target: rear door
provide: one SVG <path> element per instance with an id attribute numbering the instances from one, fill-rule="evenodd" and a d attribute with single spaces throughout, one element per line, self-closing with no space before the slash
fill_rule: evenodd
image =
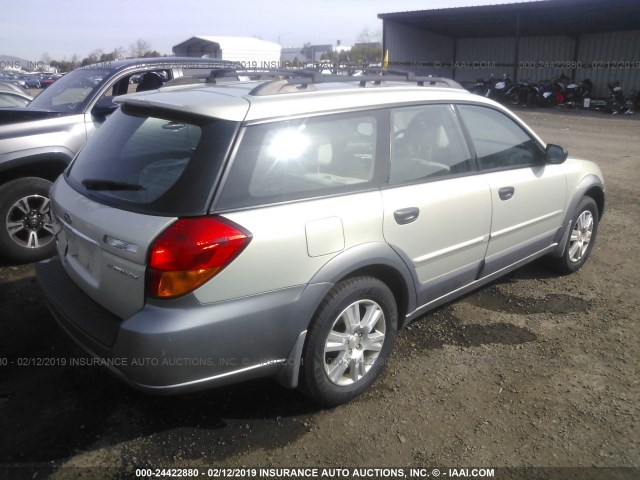
<path id="1" fill-rule="evenodd" d="M 487 183 L 477 172 L 452 105 L 426 105 L 417 107 L 402 107 L 391 110 L 391 131 L 390 186 L 382 191 L 384 207 L 384 235 L 386 240 L 405 260 L 414 271 L 418 280 L 418 294 L 421 305 L 427 303 L 474 280 L 479 272 L 487 246 L 491 223 L 491 195 Z"/>
<path id="2" fill-rule="evenodd" d="M 483 106 L 459 105 L 458 109 L 462 120 L 471 137 L 483 178 L 490 188 L 493 210 L 491 225 L 491 236 L 487 250 L 483 277 L 550 246 L 561 224 L 566 200 L 566 181 L 563 165 L 550 165 L 545 163 L 543 146 L 514 120 L 499 110 Z"/>
<path id="3" fill-rule="evenodd" d="M 306 284 L 332 259 L 348 252 L 368 245 L 385 244 L 382 235 L 382 205 L 379 186 L 386 176 L 384 147 L 388 145 L 385 135 L 382 139 L 379 133 L 387 123 L 386 110 L 367 110 L 256 123 L 246 127 L 240 135 L 241 141 L 234 155 L 220 195 L 215 203 L 215 211 L 247 229 L 252 235 L 252 241 L 238 258 L 211 281 L 201 287 L 196 294 L 201 301 L 218 301 Z"/>

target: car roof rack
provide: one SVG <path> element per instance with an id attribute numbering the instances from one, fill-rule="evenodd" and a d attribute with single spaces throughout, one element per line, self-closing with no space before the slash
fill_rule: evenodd
<path id="1" fill-rule="evenodd" d="M 293 70 L 279 69 L 275 70 L 253 69 L 226 67 L 212 69 L 209 74 L 194 75 L 175 78 L 165 83 L 162 88 L 169 87 L 192 85 L 202 84 L 213 85 L 220 83 L 226 83 L 242 81 L 246 80 L 250 81 L 271 80 L 296 77 L 301 75 L 302 72 L 310 73 L 302 70 Z"/>
<path id="2" fill-rule="evenodd" d="M 174 79 L 164 84 L 162 88 L 187 85 L 202 84 L 212 85 L 239 81 L 244 79 L 254 81 L 266 80 L 248 93 L 253 96 L 263 96 L 313 90 L 314 85 L 326 83 L 358 83 L 359 87 L 380 86 L 384 82 L 398 82 L 413 83 L 419 86 L 444 86 L 449 88 L 464 89 L 460 84 L 450 78 L 427 76 L 419 76 L 410 71 L 370 68 L 364 70 L 364 75 L 357 76 L 353 75 L 326 74 L 316 70 L 302 69 L 283 69 L 267 70 L 232 68 L 215 68 L 207 75 L 187 76 Z"/>
<path id="3" fill-rule="evenodd" d="M 211 70 L 209 74 L 203 75 L 182 76 L 171 80 L 165 83 L 162 88 L 169 87 L 189 85 L 200 84 L 205 84 L 214 85 L 218 83 L 237 81 L 244 76 L 240 70 L 232 68 L 216 68 Z"/>
<path id="4" fill-rule="evenodd" d="M 369 85 L 381 86 L 383 82 L 397 82 L 414 83 L 418 86 L 442 86 L 464 90 L 460 84 L 450 78 L 427 76 L 417 76 L 414 72 L 398 70 L 367 69 L 364 76 L 352 76 L 333 74 L 325 74 L 321 72 L 311 70 L 283 71 L 289 74 L 292 78 L 283 78 L 263 83 L 257 86 L 249 92 L 250 95 L 259 96 L 272 95 L 282 93 L 290 93 L 294 91 L 300 91 L 309 90 L 311 86 L 324 83 L 356 83 L 363 88 Z"/>

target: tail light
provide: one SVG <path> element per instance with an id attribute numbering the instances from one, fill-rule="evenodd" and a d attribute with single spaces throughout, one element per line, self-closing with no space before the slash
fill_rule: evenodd
<path id="1" fill-rule="evenodd" d="M 198 217 L 180 219 L 163 231 L 150 247 L 148 279 L 148 292 L 150 296 L 161 298 L 173 298 L 189 293 L 213 277 L 233 261 L 251 241 L 251 234 L 238 225 L 223 217 Z"/>

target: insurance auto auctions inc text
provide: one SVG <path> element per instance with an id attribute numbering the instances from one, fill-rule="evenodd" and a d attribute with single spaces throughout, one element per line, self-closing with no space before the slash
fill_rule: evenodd
<path id="1" fill-rule="evenodd" d="M 449 468 L 445 469 L 429 468 L 208 468 L 203 471 L 198 469 L 189 469 L 189 472 L 199 472 L 193 476 L 200 476 L 212 478 L 241 478 L 245 479 L 260 478 L 272 478 L 276 479 L 289 478 L 301 479 L 312 478 L 326 479 L 341 478 L 349 479 L 356 478 L 379 479 L 414 478 L 437 478 L 442 477 L 461 478 L 466 477 L 491 478 L 495 476 L 494 469 L 486 468 Z M 159 470 L 147 469 L 136 469 L 136 477 L 155 478 L 161 474 Z"/>

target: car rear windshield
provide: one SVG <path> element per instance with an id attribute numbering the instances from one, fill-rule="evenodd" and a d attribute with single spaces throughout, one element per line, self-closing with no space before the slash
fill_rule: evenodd
<path id="1" fill-rule="evenodd" d="M 90 139 L 74 161 L 67 173 L 67 178 L 72 187 L 97 201 L 124 209 L 149 214 L 175 216 L 199 215 L 205 213 L 224 160 L 237 128 L 237 123 L 223 120 L 195 117 L 182 117 L 166 112 L 125 108 L 114 113 Z"/>

